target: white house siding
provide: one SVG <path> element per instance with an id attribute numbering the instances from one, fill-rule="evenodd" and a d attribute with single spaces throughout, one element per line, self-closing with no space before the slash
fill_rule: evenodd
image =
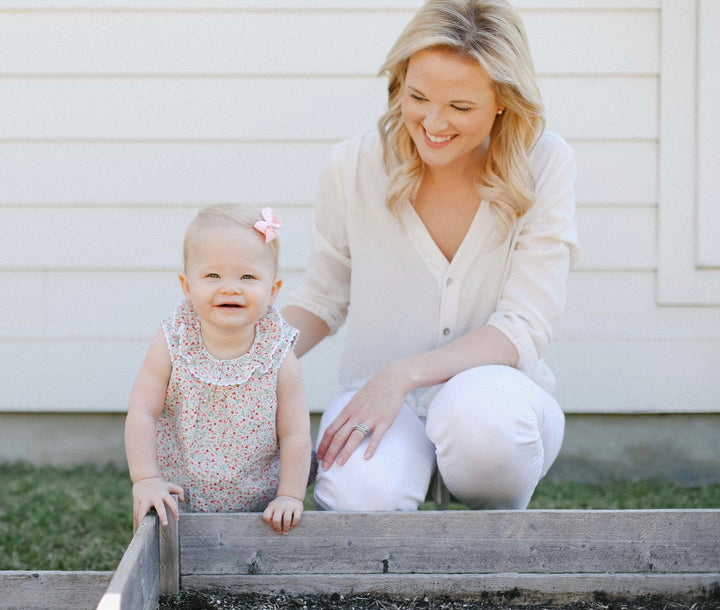
<path id="1" fill-rule="evenodd" d="M 305 267 L 316 179 L 331 144 L 372 126 L 384 107 L 385 81 L 374 76 L 390 45 L 420 2 L 403 0 L 0 0 L 0 407 L 0 413 L 124 412 L 134 376 L 152 334 L 180 296 L 177 280 L 182 232 L 197 208 L 217 202 L 242 201 L 276 206 L 286 222 L 281 262 L 286 291 L 291 290 Z M 578 153 L 578 219 L 583 258 L 571 277 L 567 314 L 558 327 L 550 358 L 558 379 L 558 398 L 567 413 L 676 413 L 720 411 L 720 259 L 717 249 L 718 220 L 718 29 L 697 23 L 720 25 L 718 0 L 518 0 L 530 38 L 548 114 L 548 127 L 567 138 Z M 341 334 L 303 360 L 312 411 L 321 411 L 332 390 Z"/>

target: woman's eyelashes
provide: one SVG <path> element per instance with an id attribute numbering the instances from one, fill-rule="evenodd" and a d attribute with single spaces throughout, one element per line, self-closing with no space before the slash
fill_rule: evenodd
<path id="1" fill-rule="evenodd" d="M 454 104 L 451 104 L 451 107 L 455 110 L 459 112 L 466 113 L 471 111 L 473 109 L 470 107 L 458 106 Z M 428 102 L 427 98 L 421 96 L 411 92 L 410 97 L 417 102 Z"/>

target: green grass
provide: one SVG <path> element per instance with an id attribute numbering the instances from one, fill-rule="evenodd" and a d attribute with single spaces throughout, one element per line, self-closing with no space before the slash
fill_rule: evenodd
<path id="1" fill-rule="evenodd" d="M 132 536 L 131 486 L 127 471 L 112 467 L 37 468 L 22 464 L 0 465 L 0 570 L 114 570 Z M 544 481 L 538 487 L 529 508 L 534 509 L 645 509 L 668 508 L 720 508 L 720 484 L 701 487 L 683 487 L 669 483 L 648 481 L 632 482 L 610 482 L 594 485 L 575 483 L 554 484 Z M 425 502 L 421 508 L 428 510 L 437 508 L 432 502 Z M 312 501 L 309 493 L 305 507 L 312 510 Z M 459 504 L 451 504 L 452 509 L 465 508 Z"/>
<path id="2" fill-rule="evenodd" d="M 35 468 L 22 464 L 4 465 L 0 466 L 0 570 L 114 570 L 132 536 L 132 517 L 131 484 L 126 471 L 108 466 L 100 469 L 92 467 L 58 468 L 52 467 Z"/>
<path id="3" fill-rule="evenodd" d="M 554 483 L 542 480 L 536 489 L 528 509 L 590 509 L 594 510 L 609 509 L 617 510 L 640 509 L 659 509 L 720 508 L 720 484 L 694 487 L 688 487 L 662 481 L 607 481 L 600 484 L 591 484 L 574 482 Z M 428 501 L 421 505 L 421 510 L 436 510 L 437 506 L 434 502 Z M 448 507 L 452 510 L 462 510 L 467 508 L 463 504 L 452 501 Z"/>

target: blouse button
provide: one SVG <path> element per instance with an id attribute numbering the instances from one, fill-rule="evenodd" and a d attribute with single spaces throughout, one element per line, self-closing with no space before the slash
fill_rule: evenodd
<path id="1" fill-rule="evenodd" d="M 446 336 L 450 334 L 450 330 L 449 328 L 445 328 L 443 331 L 443 335 Z"/>
<path id="2" fill-rule="evenodd" d="M 446 286 L 450 286 L 453 282 L 452 277 L 451 279 L 450 277 L 446 279 Z"/>

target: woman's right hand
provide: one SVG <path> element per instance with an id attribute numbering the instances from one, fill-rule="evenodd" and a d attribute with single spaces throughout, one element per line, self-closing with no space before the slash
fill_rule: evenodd
<path id="1" fill-rule="evenodd" d="M 158 477 L 149 477 L 138 481 L 133 484 L 133 505 L 135 521 L 139 524 L 150 509 L 154 507 L 162 525 L 166 526 L 168 522 L 166 505 L 170 510 L 176 522 L 179 518 L 179 509 L 177 503 L 171 494 L 177 494 L 180 501 L 184 501 L 184 492 L 181 486 L 163 480 Z"/>
<path id="2" fill-rule="evenodd" d="M 410 390 L 403 381 L 404 377 L 401 370 L 402 364 L 398 361 L 385 367 L 367 381 L 342 410 L 325 431 L 317 450 L 317 458 L 325 470 L 329 468 L 337 461 L 338 466 L 344 465 L 367 435 L 353 427 L 361 423 L 369 429 L 370 441 L 364 455 L 364 459 L 371 459 L 384 435 L 396 419 Z"/>

